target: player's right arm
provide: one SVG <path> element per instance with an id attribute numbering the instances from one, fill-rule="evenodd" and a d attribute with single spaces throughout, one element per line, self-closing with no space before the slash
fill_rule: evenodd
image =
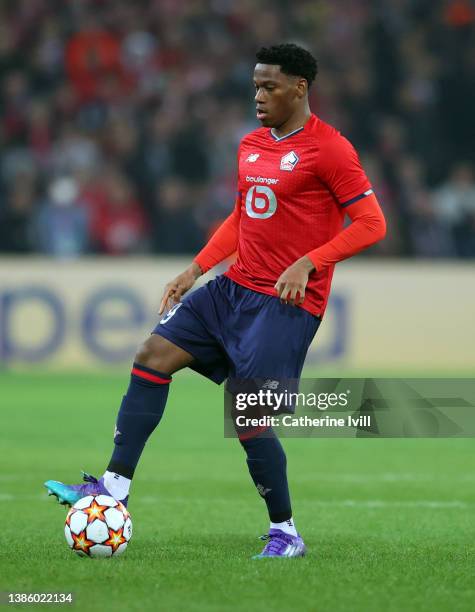
<path id="1" fill-rule="evenodd" d="M 160 315 L 181 300 L 182 296 L 191 288 L 199 277 L 216 265 L 230 256 L 237 250 L 241 209 L 241 200 L 240 193 L 237 193 L 234 209 L 218 228 L 204 247 L 197 255 L 189 267 L 169 283 L 165 287 L 159 310 Z M 239 175 L 239 169 L 240 145 L 237 154 Z"/>
<path id="2" fill-rule="evenodd" d="M 236 199 L 235 207 L 233 211 L 217 229 L 203 249 L 199 252 L 194 261 L 201 269 L 203 274 L 222 261 L 226 259 L 234 253 L 237 249 L 239 237 L 240 211 L 241 203 L 239 193 Z"/>
<path id="3" fill-rule="evenodd" d="M 205 246 L 194 259 L 192 264 L 182 273 L 169 283 L 165 287 L 159 310 L 160 315 L 167 309 L 171 308 L 174 304 L 180 301 L 182 297 L 196 282 L 197 278 L 228 257 L 236 251 L 239 237 L 240 205 L 240 197 L 238 196 L 233 213 L 227 217 L 212 236 Z"/>

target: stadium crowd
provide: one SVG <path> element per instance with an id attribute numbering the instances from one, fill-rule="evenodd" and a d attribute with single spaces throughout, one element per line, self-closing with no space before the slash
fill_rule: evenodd
<path id="1" fill-rule="evenodd" d="M 475 6 L 468 0 L 334 0 L 327 2 L 312 0 L 133 0 L 3 0 L 0 5 L 0 251 L 6 253 L 42 253 L 60 257 L 76 257 L 83 254 L 192 253 L 200 248 L 210 231 L 232 210 L 235 194 L 236 150 L 241 137 L 256 127 L 252 71 L 258 47 L 288 40 L 308 46 L 319 59 L 319 74 L 311 96 L 312 107 L 321 117 L 342 131 L 355 144 L 387 217 L 389 229 L 387 239 L 372 250 L 373 254 L 431 257 L 475 257 L 475 78 Z"/>

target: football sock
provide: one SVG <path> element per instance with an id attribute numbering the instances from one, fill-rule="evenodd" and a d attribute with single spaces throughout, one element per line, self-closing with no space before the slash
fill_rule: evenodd
<path id="1" fill-rule="evenodd" d="M 247 463 L 250 474 L 259 493 L 263 498 L 266 504 L 271 522 L 279 524 L 292 518 L 291 505 L 286 470 L 286 456 L 281 444 L 273 431 L 269 429 L 264 433 L 248 439 L 239 438 L 247 454 Z"/>
<path id="2" fill-rule="evenodd" d="M 134 363 L 132 368 L 130 384 L 121 404 L 116 424 L 114 439 L 114 450 L 107 471 L 131 480 L 146 442 L 149 437 L 161 420 L 167 400 L 171 376 Z"/>
<path id="3" fill-rule="evenodd" d="M 104 485 L 114 499 L 119 500 L 119 501 L 125 499 L 129 493 L 130 486 L 131 480 L 120 475 L 114 472 L 106 471 L 103 476 L 104 481 Z"/>
<path id="4" fill-rule="evenodd" d="M 277 529 L 282 531 L 288 534 L 293 536 L 297 536 L 298 534 L 294 525 L 293 518 L 291 518 L 286 521 L 281 522 L 277 523 L 271 522 L 270 525 L 270 529 Z"/>

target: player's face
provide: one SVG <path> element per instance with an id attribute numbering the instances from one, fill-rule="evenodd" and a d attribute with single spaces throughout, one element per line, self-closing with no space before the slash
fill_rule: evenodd
<path id="1" fill-rule="evenodd" d="M 299 107 L 306 92 L 306 80 L 299 77 L 287 75 L 281 71 L 280 66 L 259 63 L 255 66 L 254 75 L 256 114 L 257 118 L 264 127 L 272 127 L 277 128 L 285 124 Z"/>

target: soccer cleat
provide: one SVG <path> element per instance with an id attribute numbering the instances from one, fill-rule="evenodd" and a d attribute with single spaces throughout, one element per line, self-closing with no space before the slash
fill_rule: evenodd
<path id="1" fill-rule="evenodd" d="M 258 555 L 253 556 L 253 559 L 270 558 L 284 558 L 303 557 L 306 553 L 306 548 L 301 535 L 293 536 L 278 529 L 270 529 L 269 534 L 260 537 L 263 540 L 268 540 L 262 552 Z"/>
<path id="2" fill-rule="evenodd" d="M 54 495 L 60 504 L 72 506 L 80 499 L 89 495 L 107 495 L 113 497 L 109 492 L 104 485 L 103 478 L 98 479 L 82 471 L 84 484 L 76 485 L 68 485 L 57 481 L 51 480 L 46 481 L 44 485 L 47 489 L 49 495 Z M 119 501 L 127 508 L 128 495 L 125 499 Z"/>

